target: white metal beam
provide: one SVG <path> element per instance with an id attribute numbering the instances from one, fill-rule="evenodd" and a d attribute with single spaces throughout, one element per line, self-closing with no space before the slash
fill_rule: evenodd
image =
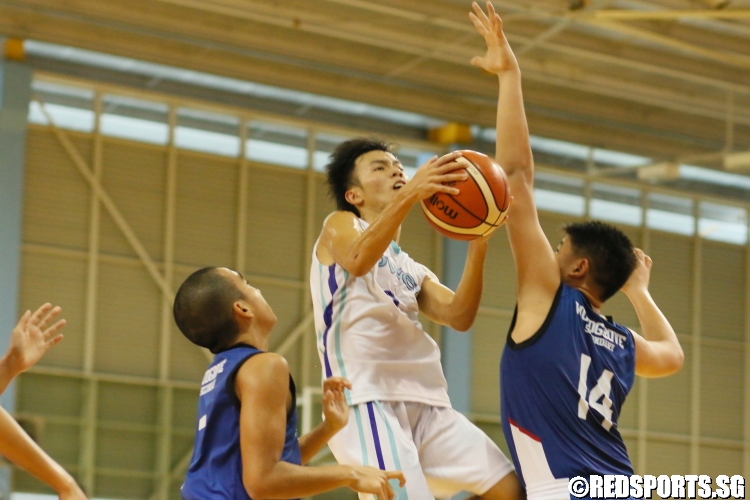
<path id="1" fill-rule="evenodd" d="M 315 152 L 317 148 L 316 138 L 317 132 L 314 128 L 307 128 L 307 161 L 305 195 L 304 246 L 303 244 L 302 267 L 300 280 L 309 283 L 309 271 L 312 264 L 312 256 L 316 239 L 315 215 L 317 202 L 316 197 L 316 181 L 319 179 L 314 169 Z M 301 381 L 304 391 L 311 385 L 313 357 L 317 355 L 313 342 L 314 336 L 301 333 Z M 312 312 L 312 299 L 310 286 L 303 287 L 302 300 L 300 306 L 300 313 L 304 318 Z"/>
<path id="2" fill-rule="evenodd" d="M 309 311 L 295 327 L 284 339 L 284 340 L 280 346 L 274 350 L 278 355 L 284 356 L 299 339 L 313 324 L 314 315 L 312 311 Z"/>
<path id="3" fill-rule="evenodd" d="M 750 216 L 748 219 L 748 243 L 745 248 L 745 297 L 744 326 L 745 330 L 744 341 L 744 382 L 743 427 L 744 440 L 743 461 L 743 476 L 750 479 Z"/>
<path id="4" fill-rule="evenodd" d="M 170 105 L 168 116 L 169 133 L 166 170 L 165 211 L 164 244 L 163 252 L 164 268 L 164 279 L 168 286 L 172 284 L 174 276 L 174 250 L 177 174 L 177 149 L 175 143 L 175 135 L 177 124 L 176 109 L 174 105 Z M 154 488 L 154 494 L 161 500 L 169 500 L 170 474 L 173 395 L 171 387 L 162 386 L 159 391 L 158 398 L 159 403 L 158 416 L 159 432 L 157 438 L 155 465 L 156 482 Z M 171 346 L 172 312 L 171 302 L 167 296 L 162 297 L 159 354 L 159 377 L 163 382 L 170 379 L 170 352 Z"/>
<path id="5" fill-rule="evenodd" d="M 648 450 L 648 399 L 649 379 L 645 377 L 637 377 L 637 382 L 639 387 L 638 400 L 637 431 L 637 437 L 638 447 L 636 459 L 636 473 L 641 475 L 646 473 Z M 641 195 L 641 249 L 648 255 L 651 250 L 651 233 L 646 222 L 649 195 L 648 191 L 643 191 Z"/>
<path id="6" fill-rule="evenodd" d="M 597 19 L 606 19 L 626 21 L 643 20 L 662 20 L 666 21 L 670 20 L 687 19 L 750 19 L 750 9 L 708 10 L 632 10 L 606 9 L 581 15 L 580 17 L 591 17 Z"/>
<path id="7" fill-rule="evenodd" d="M 99 260 L 100 224 L 100 202 L 92 189 L 91 194 L 89 218 L 89 230 L 84 331 L 83 360 L 83 373 L 91 374 L 94 370 Z M 79 473 L 79 481 L 90 497 L 95 494 L 95 480 L 96 418 L 98 402 L 98 386 L 96 380 L 89 380 L 84 383 L 83 403 L 81 416 L 83 423 L 80 432 Z M 96 92 L 93 102 L 95 117 L 92 139 L 93 145 L 93 176 L 97 183 L 101 181 L 103 166 L 103 142 L 101 132 L 102 95 Z"/>
<path id="8" fill-rule="evenodd" d="M 702 327 L 701 323 L 702 301 L 702 263 L 703 245 L 699 230 L 700 210 L 700 203 L 694 202 L 694 228 L 692 265 L 693 269 L 692 278 L 692 340 L 690 374 L 691 379 L 690 394 L 691 399 L 690 406 L 690 444 L 689 469 L 691 474 L 700 474 L 700 446 L 701 440 L 700 429 L 701 423 L 700 419 L 701 403 L 701 350 Z"/>
<path id="9" fill-rule="evenodd" d="M 247 148 L 249 119 L 243 116 L 239 121 L 240 154 L 238 168 L 237 205 L 237 219 L 236 236 L 235 259 L 235 269 L 244 275 L 246 270 L 247 221 L 248 217 L 247 210 L 248 212 L 249 167 L 247 157 Z"/>

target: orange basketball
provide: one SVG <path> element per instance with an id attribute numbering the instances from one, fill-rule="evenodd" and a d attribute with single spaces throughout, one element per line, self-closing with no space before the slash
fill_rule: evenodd
<path id="1" fill-rule="evenodd" d="M 462 240 L 471 240 L 492 232 L 504 222 L 510 202 L 510 193 L 506 175 L 500 167 L 488 156 L 478 152 L 469 150 L 461 150 L 462 156 L 456 160 L 464 164 L 469 178 L 452 184 L 460 190 L 459 194 L 436 193 L 420 203 L 428 221 L 437 231 L 450 238 Z"/>

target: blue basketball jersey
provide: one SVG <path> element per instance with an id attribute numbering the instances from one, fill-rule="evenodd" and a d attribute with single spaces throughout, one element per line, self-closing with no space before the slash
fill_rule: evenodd
<path id="1" fill-rule="evenodd" d="M 238 499 L 250 500 L 242 481 L 242 465 L 239 428 L 240 402 L 235 391 L 235 378 L 240 367 L 251 357 L 264 352 L 245 344 L 239 344 L 217 354 L 206 372 L 202 381 L 198 406 L 198 421 L 192 459 L 181 490 L 183 500 Z M 290 375 L 289 386 L 292 396 L 292 404 L 286 418 L 286 435 L 281 460 L 298 465 L 302 462 L 297 434 L 296 391 Z"/>
<path id="2" fill-rule="evenodd" d="M 574 288 L 561 284 L 546 319 L 539 331 L 526 341 L 516 344 L 509 334 L 501 363 L 501 415 L 504 434 L 519 476 L 526 487 L 529 500 L 569 498 L 568 482 L 571 477 L 595 474 L 634 474 L 625 445 L 617 428 L 617 420 L 626 397 L 634 382 L 635 370 L 635 355 L 634 340 L 630 330 L 595 312 L 584 295 Z M 516 325 L 514 317 L 510 330 Z"/>

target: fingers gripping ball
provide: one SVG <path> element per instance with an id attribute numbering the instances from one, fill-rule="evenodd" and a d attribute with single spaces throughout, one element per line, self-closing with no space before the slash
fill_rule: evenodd
<path id="1" fill-rule="evenodd" d="M 458 161 L 465 164 L 465 170 L 469 175 L 466 180 L 452 183 L 460 190 L 459 194 L 436 193 L 421 202 L 422 209 L 429 223 L 442 234 L 450 238 L 462 240 L 471 240 L 490 233 L 504 222 L 511 198 L 507 179 L 502 169 L 490 158 L 484 154 L 464 149 Z"/>

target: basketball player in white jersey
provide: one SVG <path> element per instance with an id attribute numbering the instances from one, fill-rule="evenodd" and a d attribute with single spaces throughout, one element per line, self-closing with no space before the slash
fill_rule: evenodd
<path id="1" fill-rule="evenodd" d="M 343 376 L 352 381 L 353 389 L 346 394 L 351 413 L 347 426 L 331 439 L 329 446 L 339 463 L 374 466 L 384 470 L 401 469 L 407 480 L 405 488 L 394 487 L 400 500 L 425 500 L 449 497 L 463 489 L 487 499 L 517 499 L 524 496 L 511 463 L 484 433 L 451 407 L 437 343 L 425 333 L 418 319 L 419 312 L 436 322 L 464 332 L 472 325 L 478 309 L 483 283 L 483 265 L 487 248 L 486 237 L 470 242 L 463 276 L 455 292 L 442 285 L 430 270 L 410 258 L 398 245 L 402 222 L 414 204 L 437 192 L 458 193 L 449 183 L 466 178 L 456 153 L 432 159 L 418 169 L 412 180 L 407 180 L 402 165 L 386 143 L 368 139 L 353 139 L 337 146 L 327 167 L 329 185 L 339 208 L 326 219 L 313 253 L 311 281 L 318 345 L 324 377 Z"/>

